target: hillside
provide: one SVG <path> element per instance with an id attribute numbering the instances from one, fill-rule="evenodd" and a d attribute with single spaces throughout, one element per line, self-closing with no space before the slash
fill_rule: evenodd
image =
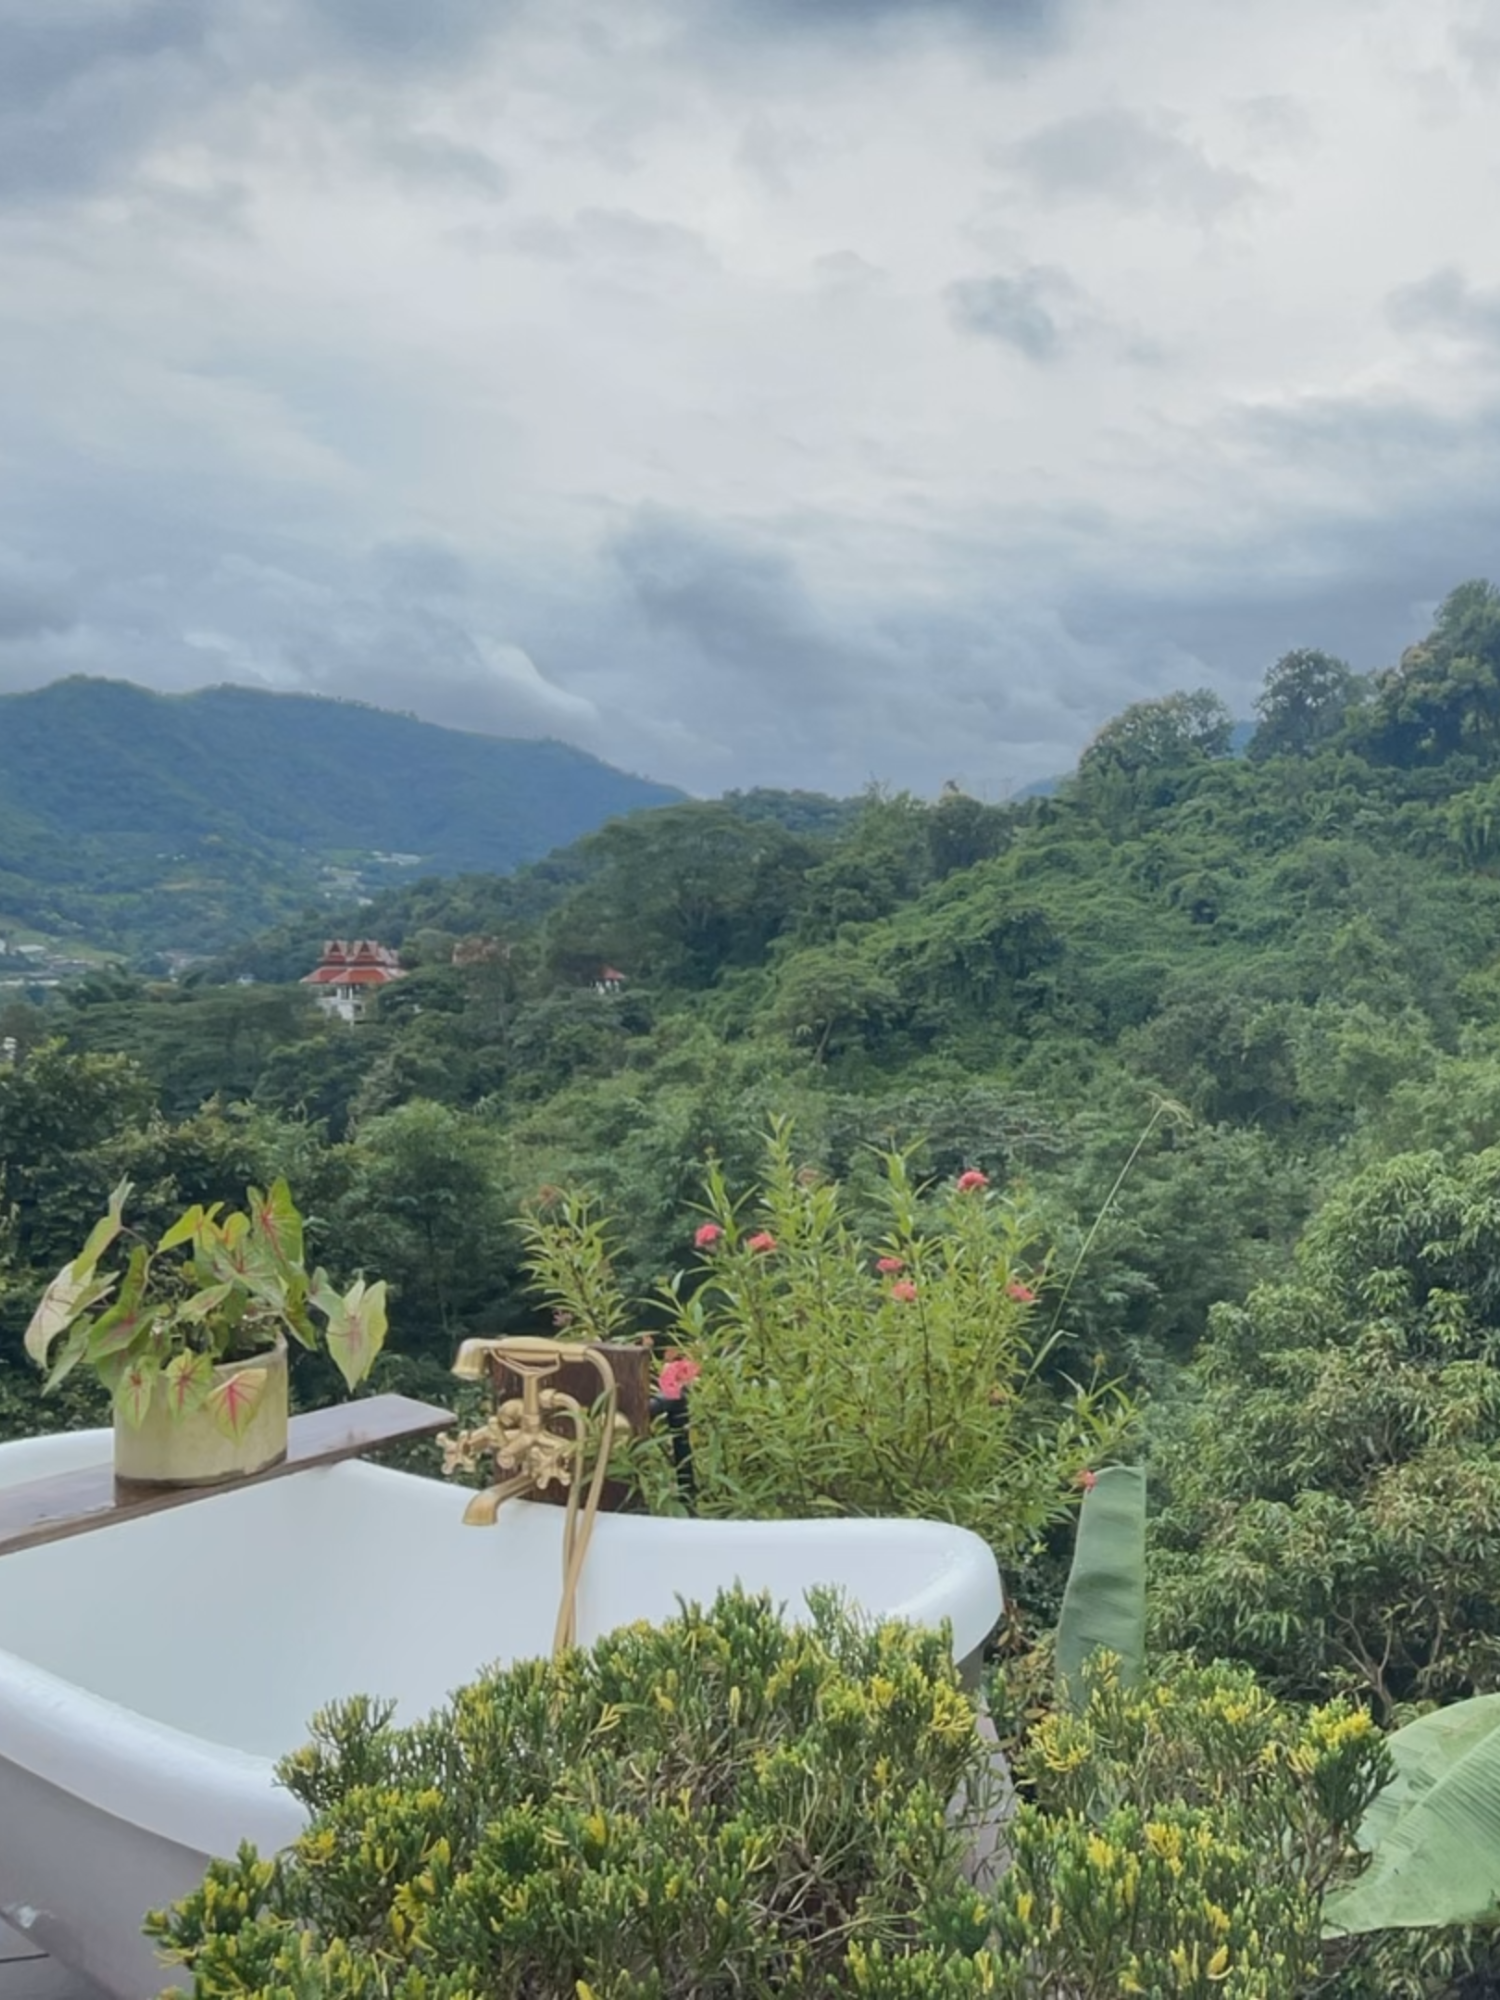
<path id="1" fill-rule="evenodd" d="M 123 682 L 75 677 L 33 692 L 0 697 L 0 926 L 131 952 L 197 952 L 220 948 L 322 896 L 342 901 L 412 875 L 508 870 L 566 844 L 615 815 L 681 798 L 680 792 L 621 772 L 561 742 L 505 739 L 452 730 L 358 704 L 226 686 L 170 697 Z"/>

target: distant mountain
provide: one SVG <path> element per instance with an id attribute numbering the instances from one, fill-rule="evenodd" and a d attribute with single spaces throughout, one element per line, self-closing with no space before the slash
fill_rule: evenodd
<path id="1" fill-rule="evenodd" d="M 215 950 L 322 896 L 343 903 L 413 875 L 507 870 L 548 853 L 620 814 L 682 799 L 682 792 L 629 775 L 561 742 L 506 739 L 453 730 L 356 703 L 226 686 L 169 697 L 123 682 L 77 676 L 28 693 L 0 697 L 0 930 L 82 941 L 135 954 Z"/>

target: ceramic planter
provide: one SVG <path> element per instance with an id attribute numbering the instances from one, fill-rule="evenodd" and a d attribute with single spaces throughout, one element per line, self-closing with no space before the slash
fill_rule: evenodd
<path id="1" fill-rule="evenodd" d="M 269 1379 L 240 1437 L 228 1436 L 206 1407 L 174 1418 L 163 1401 L 153 1399 L 140 1426 L 132 1426 L 117 1411 L 114 1421 L 114 1469 L 117 1478 L 135 1484 L 181 1487 L 215 1485 L 256 1472 L 285 1458 L 288 1441 L 288 1394 L 287 1353 L 283 1342 L 273 1350 L 216 1368 L 218 1381 L 249 1371 L 264 1371 Z"/>

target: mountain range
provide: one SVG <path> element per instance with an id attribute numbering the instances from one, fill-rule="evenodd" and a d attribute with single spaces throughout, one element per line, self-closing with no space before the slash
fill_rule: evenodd
<path id="1" fill-rule="evenodd" d="M 167 696 L 121 681 L 73 676 L 32 692 L 0 696 L 0 933 L 135 954 L 213 951 L 320 897 L 342 903 L 414 875 L 506 870 L 546 854 L 622 813 L 681 800 L 682 792 L 618 770 L 560 741 L 508 739 L 449 729 L 358 703 L 226 686 Z"/>

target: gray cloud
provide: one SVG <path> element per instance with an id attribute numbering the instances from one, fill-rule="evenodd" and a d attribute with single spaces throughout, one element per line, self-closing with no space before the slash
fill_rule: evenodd
<path id="1" fill-rule="evenodd" d="M 501 31 L 512 11 L 505 0 L 379 0 L 302 0 L 302 10 L 308 23 L 362 58 L 405 67 L 413 63 L 445 65 L 473 58 Z"/>
<path id="2" fill-rule="evenodd" d="M 372 566 L 382 589 L 399 599 L 459 599 L 468 595 L 474 583 L 471 566 L 460 551 L 445 543 L 419 539 L 380 545 L 372 553 Z"/>
<path id="3" fill-rule="evenodd" d="M 1060 198 L 1095 200 L 1116 207 L 1185 213 L 1205 224 L 1256 195 L 1259 183 L 1245 172 L 1216 163 L 1198 143 L 1182 136 L 1171 119 L 1159 112 L 1146 115 L 1116 106 L 1065 117 L 1044 125 L 998 155 L 999 162 L 1014 171 L 1040 193 Z"/>
<path id="4" fill-rule="evenodd" d="M 827 628 L 790 555 L 703 523 L 685 520 L 658 508 L 646 508 L 614 539 L 610 549 L 649 624 L 690 642 L 694 649 L 748 674 L 751 685 L 772 682 L 799 687 L 813 703 L 830 697 L 829 685 L 855 670 L 857 656 L 846 639 Z"/>
<path id="5" fill-rule="evenodd" d="M 958 280 L 948 287 L 946 295 L 953 320 L 962 330 L 1006 344 L 1036 363 L 1054 360 L 1069 346 L 1078 316 L 1080 293 L 1066 273 L 1051 267 L 1032 266 L 1016 274 Z"/>
<path id="6" fill-rule="evenodd" d="M 501 164 L 479 147 L 460 144 L 441 135 L 419 131 L 384 135 L 378 143 L 377 154 L 399 177 L 428 187 L 449 188 L 477 195 L 489 201 L 504 201 L 510 190 L 510 178 Z"/>
<path id="7" fill-rule="evenodd" d="M 1390 0 L 1388 44 L 1363 35 L 1360 0 L 1183 9 L 1180 0 L 651 0 L 603 11 L 590 0 L 0 0 L 0 379 L 26 388 L 0 403 L 0 684 L 90 670 L 175 688 L 228 679 L 358 696 L 472 728 L 559 735 L 697 791 L 759 781 L 853 789 L 872 775 L 929 791 L 952 775 L 990 794 L 1067 765 L 1094 728 L 1131 699 L 1210 681 L 1244 714 L 1270 659 L 1313 643 L 1372 666 L 1395 656 L 1453 582 L 1497 567 L 1496 267 L 1480 261 L 1500 142 L 1480 89 L 1452 79 L 1438 148 L 1393 48 L 1433 38 L 1419 0 Z"/>
<path id="8" fill-rule="evenodd" d="M 716 10 L 721 19 L 756 33 L 834 29 L 862 33 L 891 22 L 919 18 L 928 23 L 959 22 L 1001 35 L 1032 37 L 1053 31 L 1066 8 L 1058 0 L 720 0 Z"/>
<path id="9" fill-rule="evenodd" d="M 210 39 L 204 0 L 128 0 L 113 8 L 80 0 L 23 0 L 22 11 L 0 26 L 0 200 L 66 193 L 91 185 L 136 153 L 161 124 L 191 105 Z"/>
<path id="10" fill-rule="evenodd" d="M 0 547 L 0 647 L 67 632 L 76 622 L 76 611 L 67 584 L 54 568 L 29 561 L 15 552 Z"/>
<path id="11" fill-rule="evenodd" d="M 1422 280 L 1395 288 L 1387 302 L 1387 315 L 1392 326 L 1400 333 L 1430 333 L 1487 347 L 1500 347 L 1500 288 L 1476 289 L 1456 267 L 1448 266 L 1435 271 Z"/>

